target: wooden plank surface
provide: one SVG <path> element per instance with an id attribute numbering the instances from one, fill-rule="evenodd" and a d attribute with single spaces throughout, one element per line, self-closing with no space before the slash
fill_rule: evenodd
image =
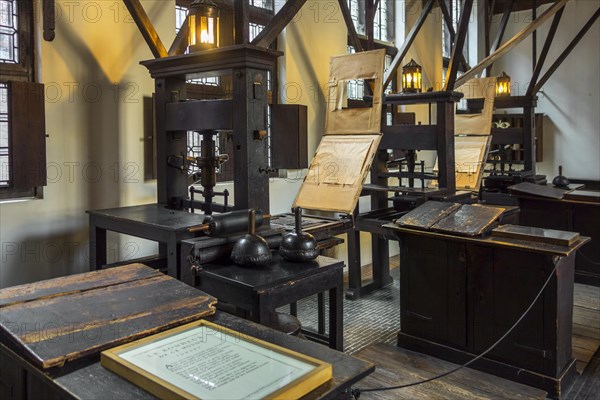
<path id="1" fill-rule="evenodd" d="M 0 297 L 6 301 L 0 312 L 0 331 L 16 346 L 37 365 L 46 368 L 62 365 L 68 361 L 80 358 L 117 345 L 214 314 L 216 299 L 166 275 L 156 274 L 154 270 L 137 264 L 46 281 L 7 289 L 0 291 Z M 24 295 L 18 294 L 20 288 Z"/>
<path id="2" fill-rule="evenodd" d="M 398 225 L 403 226 L 427 230 L 442 219 L 458 209 L 461 205 L 457 203 L 442 202 L 432 201 L 428 201 L 408 213 L 395 221 Z"/>
<path id="3" fill-rule="evenodd" d="M 580 284 L 575 284 L 574 293 L 573 337 L 573 357 L 577 360 L 576 367 L 579 374 L 583 374 L 588 365 L 600 347 L 600 287 Z"/>
<path id="4" fill-rule="evenodd" d="M 600 329 L 600 319 L 599 317 L 600 311 L 578 306 L 574 306 L 573 313 L 573 319 L 574 323 L 575 323 L 595 329 Z"/>
<path id="5" fill-rule="evenodd" d="M 600 310 L 600 287 L 593 286 L 576 283 L 574 293 L 574 305 L 597 310 Z"/>
<path id="6" fill-rule="evenodd" d="M 11 287 L 0 290 L 0 308 L 17 303 L 28 302 L 28 301 L 46 299 L 58 296 L 62 296 L 99 288 L 110 286 L 115 284 L 162 276 L 163 274 L 158 271 L 138 263 L 108 270 L 101 270 L 83 274 L 72 275 L 49 280 Z"/>
<path id="7" fill-rule="evenodd" d="M 553 244 L 561 246 L 569 246 L 576 242 L 580 237 L 579 233 L 540 228 L 525 226 L 506 224 L 507 225 L 502 225 L 492 230 L 492 236 L 534 241 Z"/>
<path id="8" fill-rule="evenodd" d="M 372 399 L 465 399 L 545 399 L 547 392 L 471 369 L 466 368 L 444 378 L 428 383 L 398 390 L 384 392 L 364 393 L 362 397 Z M 411 383 L 428 378 L 453 369 L 457 365 L 430 356 L 403 349 L 387 344 L 374 344 L 358 352 L 356 356 L 376 364 L 376 371 L 355 386 L 361 388 L 370 388 L 399 385 Z"/>

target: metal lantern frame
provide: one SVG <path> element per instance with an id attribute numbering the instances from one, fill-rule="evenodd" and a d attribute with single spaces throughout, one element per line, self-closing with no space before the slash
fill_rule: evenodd
<path id="1" fill-rule="evenodd" d="M 501 75 L 497 77 L 496 82 L 496 96 L 499 97 L 506 96 L 510 96 L 511 82 L 511 78 L 504 72 L 503 71 Z"/>
<path id="2" fill-rule="evenodd" d="M 217 5 L 210 0 L 196 0 L 190 4 L 188 13 L 189 35 L 189 48 L 190 52 L 207 50 L 219 47 L 219 17 L 220 11 Z"/>
<path id="3" fill-rule="evenodd" d="M 402 93 L 420 93 L 422 90 L 422 67 L 413 60 L 415 59 L 411 59 L 411 61 L 407 64 L 402 67 Z"/>

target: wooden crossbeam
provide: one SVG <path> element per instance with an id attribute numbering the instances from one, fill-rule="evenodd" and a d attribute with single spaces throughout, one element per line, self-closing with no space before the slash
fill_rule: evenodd
<path id="1" fill-rule="evenodd" d="M 408 34 L 402 46 L 392 61 L 389 68 L 384 76 L 383 88 L 387 88 L 393 77 L 407 53 L 431 10 L 436 0 L 427 0 L 423 8 L 419 17 Z"/>
<path id="2" fill-rule="evenodd" d="M 457 76 L 459 63 L 463 50 L 466 39 L 469 22 L 473 4 L 473 0 L 465 0 L 462 7 L 461 16 L 455 41 L 452 51 L 452 54 L 447 72 L 444 90 L 449 91 L 454 89 Z"/>
<path id="3" fill-rule="evenodd" d="M 186 17 L 178 33 L 177 33 L 176 37 L 168 51 L 168 56 L 172 56 L 182 54 L 184 53 L 188 45 L 189 39 L 189 19 L 188 21 L 189 16 Z"/>
<path id="4" fill-rule="evenodd" d="M 350 11 L 348 7 L 348 4 L 346 0 L 338 0 L 339 6 L 346 25 L 348 31 L 348 35 L 350 39 L 350 42 L 357 53 L 363 50 L 362 46 L 361 41 L 357 33 L 353 20 L 352 20 Z"/>
<path id="5" fill-rule="evenodd" d="M 125 5 L 137 26 L 142 34 L 154 57 L 159 58 L 166 57 L 168 53 L 159 36 L 139 0 L 123 0 Z"/>
<path id="6" fill-rule="evenodd" d="M 474 77 L 489 65 L 494 62 L 520 43 L 534 31 L 557 12 L 564 7 L 569 0 L 558 0 L 535 20 L 509 40 L 501 46 L 494 52 L 482 60 L 475 66 L 458 78 L 455 84 L 455 87 L 459 87 L 466 82 Z"/>
<path id="7" fill-rule="evenodd" d="M 267 48 L 274 41 L 284 28 L 288 25 L 305 3 L 307 0 L 288 0 L 267 26 L 255 37 L 251 44 L 261 47 Z"/>
<path id="8" fill-rule="evenodd" d="M 554 17 L 539 58 L 535 66 L 534 72 L 530 81 L 526 94 L 527 96 L 531 96 L 538 79 L 547 56 L 564 10 L 563 8 L 557 12 Z"/>
<path id="9" fill-rule="evenodd" d="M 558 68 L 585 35 L 598 18 L 600 15 L 600 7 L 578 33 L 575 37 L 565 49 L 563 52 L 548 70 L 535 86 L 533 90 L 533 94 L 536 94 L 543 86 L 546 82 Z"/>

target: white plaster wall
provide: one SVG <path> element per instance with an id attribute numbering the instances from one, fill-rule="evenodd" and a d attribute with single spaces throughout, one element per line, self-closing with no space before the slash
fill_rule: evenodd
<path id="1" fill-rule="evenodd" d="M 536 112 L 546 114 L 544 121 L 544 161 L 537 164 L 538 173 L 546 174 L 550 182 L 557 174 L 559 165 L 564 165 L 564 173 L 567 177 L 595 180 L 600 180 L 600 56 L 598 44 L 600 40 L 600 22 L 596 21 L 577 46 L 546 83 L 539 94 L 538 106 Z M 597 9 L 600 4 L 597 0 L 574 0 L 567 3 L 562 19 L 552 45 L 542 74 L 547 70 Z M 498 75 L 503 71 L 510 75 L 512 81 L 511 94 L 516 95 L 524 95 L 532 75 L 532 39 L 528 38 L 493 65 L 493 74 Z M 506 30 L 505 41 L 525 27 L 531 21 L 531 13 L 524 11 L 513 15 Z M 547 21 L 538 31 L 538 55 L 541 50 L 551 22 Z"/>
<path id="2" fill-rule="evenodd" d="M 46 85 L 46 109 L 48 184 L 44 189 L 44 199 L 0 203 L 0 288 L 84 271 L 88 269 L 88 220 L 85 210 L 155 202 L 156 184 L 143 182 L 142 97 L 153 92 L 153 82 L 146 69 L 137 64 L 142 60 L 153 58 L 138 30 L 121 1 L 106 0 L 78 2 L 59 0 L 57 4 L 57 25 L 55 42 L 41 41 L 40 23 L 36 23 L 40 81 Z M 142 3 L 164 42 L 170 44 L 174 37 L 174 0 L 143 0 Z M 157 246 L 153 243 L 109 235 L 110 260 L 131 258 L 153 252 Z M 36 5 L 39 12 L 39 0 Z"/>

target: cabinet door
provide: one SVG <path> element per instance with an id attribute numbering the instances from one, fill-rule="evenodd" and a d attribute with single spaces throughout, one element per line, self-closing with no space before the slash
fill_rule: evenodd
<path id="1" fill-rule="evenodd" d="M 541 254 L 520 252 L 501 249 L 494 249 L 493 270 L 493 281 L 492 292 L 487 294 L 495 296 L 490 312 L 493 317 L 493 340 L 489 344 L 498 339 L 508 331 L 531 303 L 543 285 L 549 273 L 547 256 Z M 546 332 L 545 315 L 545 296 L 541 296 L 525 317 L 509 335 L 491 352 L 490 356 L 533 371 L 546 372 L 550 359 L 556 356 L 554 349 L 547 342 L 545 336 L 551 333 Z M 547 288 L 548 293 L 556 292 L 556 285 L 550 284 Z M 552 318 L 550 314 L 546 317 Z"/>
<path id="2" fill-rule="evenodd" d="M 465 267 L 463 246 L 448 242 L 414 235 L 410 235 L 402 240 L 401 263 L 401 331 L 407 334 L 425 338 L 439 343 L 462 347 L 466 345 L 465 290 L 466 279 L 464 271 Z"/>

